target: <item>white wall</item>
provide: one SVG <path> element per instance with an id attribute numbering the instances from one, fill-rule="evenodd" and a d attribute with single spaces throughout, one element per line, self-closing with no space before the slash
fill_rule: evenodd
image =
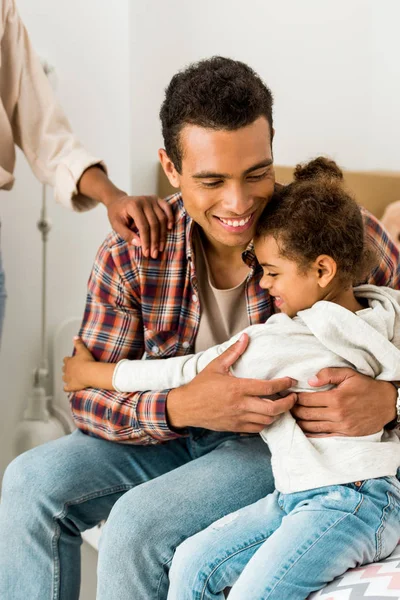
<path id="1" fill-rule="evenodd" d="M 115 182 L 128 191 L 130 179 L 130 143 L 129 122 L 130 106 L 129 83 L 129 37 L 128 0 L 118 0 L 117 4 L 101 0 L 18 0 L 18 6 L 36 49 L 56 67 L 58 75 L 57 93 L 75 131 L 90 151 L 104 159 Z M 40 348 L 41 237 L 35 226 L 40 214 L 41 187 L 30 171 L 23 156 L 19 153 L 16 174 L 17 183 L 11 192 L 0 192 L 0 216 L 2 223 L 2 246 L 8 293 L 8 299 L 0 365 L 0 399 L 2 410 L 0 425 L 0 474 L 12 457 L 11 445 L 14 427 L 23 410 L 25 400 L 30 388 L 32 371 L 38 363 Z M 67 317 L 82 315 L 85 300 L 86 284 L 95 253 L 109 229 L 104 206 L 84 214 L 71 213 L 54 203 L 49 192 L 49 210 L 53 225 L 49 238 L 48 293 L 48 318 L 50 339 L 55 327 Z"/>
<path id="2" fill-rule="evenodd" d="M 152 186 L 156 146 L 162 145 L 157 111 L 163 98 L 163 91 L 173 73 L 190 62 L 218 53 L 245 61 L 257 71 L 271 88 L 275 97 L 275 162 L 282 164 L 292 164 L 322 152 L 331 155 L 347 168 L 400 170 L 398 105 L 400 98 L 400 40 L 397 29 L 400 18 L 400 3 L 396 0 L 324 0 L 203 0 L 197 3 L 177 0 L 161 3 L 156 0 L 131 3 L 132 104 L 134 109 L 132 115 L 133 184 L 142 190 Z"/>

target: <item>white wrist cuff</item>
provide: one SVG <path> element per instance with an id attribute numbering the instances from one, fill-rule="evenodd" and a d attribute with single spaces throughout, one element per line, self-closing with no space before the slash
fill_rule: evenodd
<path id="1" fill-rule="evenodd" d="M 112 383 L 114 390 L 120 393 L 123 393 L 121 389 L 117 386 L 117 375 L 121 365 L 129 360 L 127 359 L 121 359 L 116 365 L 113 372 Z"/>

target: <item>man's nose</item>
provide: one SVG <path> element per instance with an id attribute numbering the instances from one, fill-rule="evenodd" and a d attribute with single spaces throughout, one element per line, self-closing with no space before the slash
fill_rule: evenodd
<path id="1" fill-rule="evenodd" d="M 244 186 L 240 184 L 234 184 L 227 187 L 225 195 L 223 201 L 224 208 L 232 213 L 232 216 L 236 215 L 240 216 L 246 214 L 251 209 L 252 205 L 252 201 L 247 192 Z"/>

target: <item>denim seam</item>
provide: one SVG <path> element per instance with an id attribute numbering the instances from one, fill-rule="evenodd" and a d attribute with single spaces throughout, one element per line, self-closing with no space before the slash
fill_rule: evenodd
<path id="1" fill-rule="evenodd" d="M 66 502 L 63 507 L 62 511 L 53 517 L 53 520 L 55 528 L 52 540 L 53 562 L 54 567 L 53 576 L 53 592 L 52 594 L 53 600 L 58 600 L 59 596 L 60 574 L 60 564 L 58 548 L 58 544 L 61 530 L 58 521 L 66 516 L 68 512 L 68 508 L 99 497 L 108 495 L 122 491 L 127 491 L 133 488 L 134 485 L 125 484 L 116 486 L 81 496 L 77 499 Z"/>
<path id="2" fill-rule="evenodd" d="M 395 508 L 394 501 L 394 497 L 391 492 L 387 492 L 388 502 L 384 508 L 382 512 L 382 516 L 380 524 L 378 529 L 376 533 L 376 554 L 374 558 L 374 563 L 381 559 L 382 553 L 382 548 L 383 544 L 382 537 L 383 531 L 386 524 L 388 518 L 391 513 Z"/>
<path id="3" fill-rule="evenodd" d="M 172 558 L 168 560 L 162 564 L 162 571 L 158 582 L 157 591 L 157 598 L 160 599 L 160 591 L 162 582 L 164 575 L 163 569 L 168 565 L 172 563 L 173 557 Z"/>
<path id="4" fill-rule="evenodd" d="M 53 591 L 52 596 L 53 600 L 56 600 L 59 595 L 60 575 L 60 563 L 59 554 L 57 550 L 58 546 L 58 542 L 60 535 L 60 528 L 58 524 L 59 523 L 55 523 L 55 531 L 52 540 L 53 562 L 54 569 L 53 576 Z"/>
<path id="5" fill-rule="evenodd" d="M 340 519 L 336 521 L 330 526 L 310 545 L 308 547 L 285 571 L 284 573 L 275 584 L 268 592 L 268 596 L 265 596 L 265 600 L 270 596 L 270 595 L 283 580 L 287 576 L 290 571 L 305 554 L 319 542 L 332 528 L 336 526 L 348 517 L 355 515 L 358 511 L 362 503 L 364 498 L 362 497 L 352 513 L 348 513 Z"/>

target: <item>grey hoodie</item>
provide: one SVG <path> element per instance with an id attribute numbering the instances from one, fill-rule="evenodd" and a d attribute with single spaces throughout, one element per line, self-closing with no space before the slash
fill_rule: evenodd
<path id="1" fill-rule="evenodd" d="M 367 300 L 369 307 L 354 313 L 332 302 L 320 301 L 293 318 L 281 313 L 273 315 L 265 324 L 253 325 L 244 330 L 251 339 L 246 351 L 232 367 L 232 374 L 238 377 L 269 379 L 290 376 L 298 382 L 292 391 L 319 391 L 324 388 L 311 388 L 307 380 L 324 367 L 350 367 L 367 376 L 381 380 L 400 381 L 400 292 L 392 289 L 363 284 L 354 290 L 358 298 Z M 395 433 L 382 430 L 371 435 L 360 437 L 333 437 L 307 438 L 298 426 L 290 413 L 286 413 L 270 426 L 261 431 L 261 435 L 270 448 L 276 488 L 285 493 L 379 477 L 395 475 L 400 462 L 400 441 Z M 115 389 L 122 392 L 179 387 L 191 380 L 214 359 L 239 338 L 240 333 L 228 341 L 198 354 L 153 361 L 120 361 L 115 369 L 113 381 Z"/>

